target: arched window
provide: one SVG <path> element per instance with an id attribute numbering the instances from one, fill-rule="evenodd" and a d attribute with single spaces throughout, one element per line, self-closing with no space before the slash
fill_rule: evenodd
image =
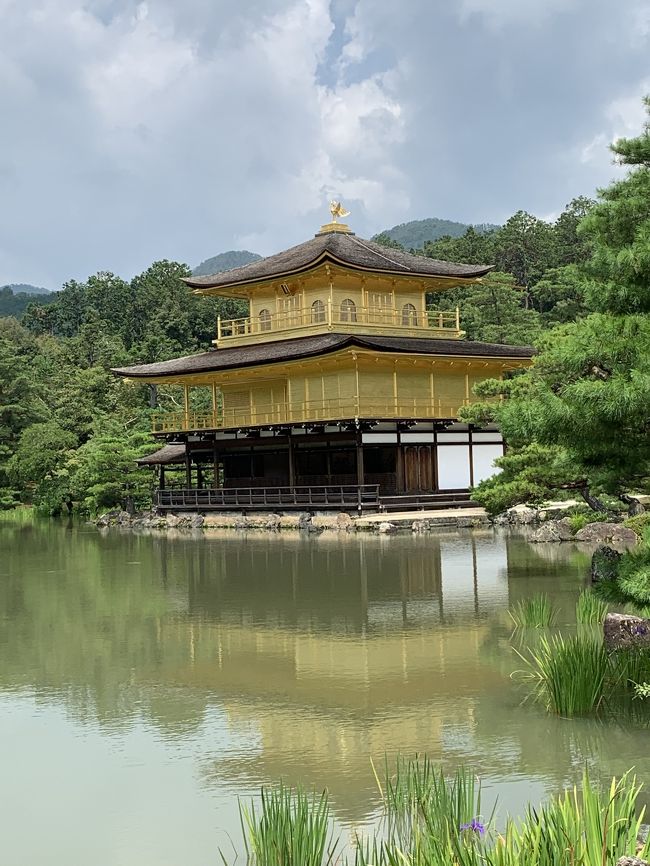
<path id="1" fill-rule="evenodd" d="M 403 306 L 402 311 L 402 326 L 417 326 L 417 313 L 416 308 L 412 303 L 408 303 Z"/>
<path id="2" fill-rule="evenodd" d="M 321 323 L 326 321 L 325 310 L 325 305 L 321 300 L 317 300 L 312 303 L 311 308 L 311 319 L 312 323 Z"/>
<path id="3" fill-rule="evenodd" d="M 341 322 L 356 322 L 357 318 L 356 305 L 354 300 L 348 298 L 343 300 L 340 307 L 340 318 Z"/>
<path id="4" fill-rule="evenodd" d="M 260 310 L 258 315 L 260 328 L 260 331 L 271 331 L 271 315 L 270 310 L 266 309 Z"/>

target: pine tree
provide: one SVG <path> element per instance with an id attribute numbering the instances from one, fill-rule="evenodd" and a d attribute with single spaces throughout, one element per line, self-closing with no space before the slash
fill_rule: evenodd
<path id="1" fill-rule="evenodd" d="M 547 331 L 538 343 L 540 351 L 531 369 L 515 387 L 506 385 L 512 396 L 494 411 L 508 443 L 522 448 L 532 442 L 555 450 L 558 461 L 567 467 L 565 485 L 579 489 L 591 505 L 600 506 L 590 493 L 591 488 L 629 500 L 629 492 L 648 488 L 650 469 L 650 123 L 636 139 L 617 141 L 611 149 L 631 169 L 627 176 L 599 193 L 600 201 L 589 213 L 578 229 L 593 251 L 584 267 L 586 304 L 593 312 L 584 319 Z M 486 483 L 485 490 L 499 484 L 498 478 Z M 477 417 L 486 407 L 474 409 Z M 483 391 L 497 387 L 488 384 Z"/>

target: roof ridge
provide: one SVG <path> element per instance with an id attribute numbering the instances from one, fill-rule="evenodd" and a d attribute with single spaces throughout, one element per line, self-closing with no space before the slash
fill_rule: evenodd
<path id="1" fill-rule="evenodd" d="M 370 252 L 403 269 L 411 271 L 411 267 L 390 257 L 368 245 L 369 242 L 352 235 L 350 239 Z"/>

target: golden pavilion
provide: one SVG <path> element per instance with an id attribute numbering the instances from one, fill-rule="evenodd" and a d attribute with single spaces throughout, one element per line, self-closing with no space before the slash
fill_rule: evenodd
<path id="1" fill-rule="evenodd" d="M 438 310 L 427 301 L 443 290 L 478 282 L 492 267 L 445 262 L 389 248 L 356 236 L 337 216 L 346 215 L 338 203 L 332 203 L 333 220 L 322 226 L 314 238 L 278 254 L 211 276 L 194 276 L 184 281 L 197 294 L 247 300 L 249 316 L 217 322 L 215 345 L 201 354 L 117 369 L 113 372 L 134 382 L 181 385 L 185 399 L 182 411 L 153 414 L 153 432 L 163 447 L 140 464 L 160 467 L 160 488 L 156 494 L 157 507 L 177 510 L 244 509 L 395 508 L 469 501 L 468 489 L 494 472 L 493 460 L 504 452 L 497 428 L 479 429 L 458 422 L 459 409 L 473 401 L 473 385 L 531 363 L 532 348 L 467 341 L 457 311 Z M 165 485 L 165 465 L 184 465 L 183 487 Z M 205 410 L 195 410 L 194 389 L 203 389 Z"/>

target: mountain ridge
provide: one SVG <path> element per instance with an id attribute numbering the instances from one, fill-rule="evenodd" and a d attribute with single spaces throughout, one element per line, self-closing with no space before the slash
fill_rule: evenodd
<path id="1" fill-rule="evenodd" d="M 406 249 L 415 249 L 422 248 L 426 242 L 437 240 L 445 236 L 449 236 L 453 238 L 461 237 L 470 227 L 481 234 L 497 230 L 500 226 L 488 223 L 474 224 L 469 224 L 438 218 L 426 218 L 419 220 L 414 220 L 396 225 L 373 236 L 373 240 L 386 237 L 390 240 L 400 244 Z"/>

